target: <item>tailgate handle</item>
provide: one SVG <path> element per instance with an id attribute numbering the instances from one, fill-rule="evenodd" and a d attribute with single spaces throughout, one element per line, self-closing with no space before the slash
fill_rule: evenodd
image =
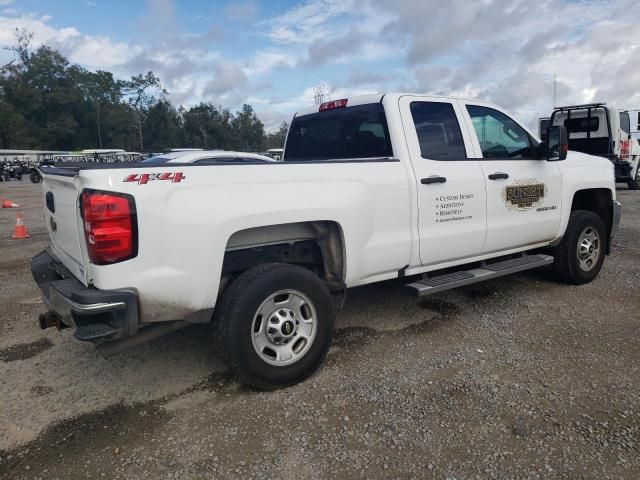
<path id="1" fill-rule="evenodd" d="M 52 212 L 50 213 L 55 213 L 55 209 L 54 196 L 52 192 L 48 191 L 45 196 L 45 200 L 47 208 Z"/>

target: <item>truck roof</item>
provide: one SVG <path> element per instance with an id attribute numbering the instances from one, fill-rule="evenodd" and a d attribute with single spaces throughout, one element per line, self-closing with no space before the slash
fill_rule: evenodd
<path id="1" fill-rule="evenodd" d="M 471 101 L 489 105 L 495 105 L 491 103 L 481 100 L 454 96 L 434 95 L 426 93 L 404 92 L 381 92 L 381 93 L 361 95 L 346 97 L 342 97 L 340 98 L 348 100 L 348 107 L 381 102 L 385 98 L 389 98 L 398 99 L 404 96 L 422 96 L 432 98 L 436 98 L 444 100 L 460 100 Z M 300 110 L 293 116 L 295 117 L 318 113 L 319 109 L 319 105 L 315 105 Z M 339 100 L 335 98 L 324 103 L 326 103 Z M 500 108 L 497 104 L 496 107 Z"/>

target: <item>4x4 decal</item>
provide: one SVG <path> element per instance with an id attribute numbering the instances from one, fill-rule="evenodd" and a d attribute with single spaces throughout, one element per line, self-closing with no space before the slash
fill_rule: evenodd
<path id="1" fill-rule="evenodd" d="M 132 174 L 127 176 L 124 180 L 125 183 L 129 183 L 133 182 L 142 185 L 149 183 L 147 182 L 158 180 L 171 181 L 171 183 L 179 183 L 181 180 L 186 179 L 182 172 L 165 172 L 167 173 L 137 174 Z"/>

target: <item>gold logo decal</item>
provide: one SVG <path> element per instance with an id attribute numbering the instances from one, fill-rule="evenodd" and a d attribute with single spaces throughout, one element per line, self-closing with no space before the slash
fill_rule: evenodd
<path id="1" fill-rule="evenodd" d="M 504 188 L 502 195 L 506 204 L 509 209 L 525 210 L 539 205 L 543 203 L 547 188 L 543 183 L 534 183 L 534 181 L 526 180 Z"/>

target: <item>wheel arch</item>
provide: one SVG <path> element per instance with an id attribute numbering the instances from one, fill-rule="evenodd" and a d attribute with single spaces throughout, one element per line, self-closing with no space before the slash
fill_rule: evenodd
<path id="1" fill-rule="evenodd" d="M 323 220 L 267 225 L 238 230 L 229 237 L 225 248 L 219 293 L 223 292 L 229 284 L 238 274 L 262 263 L 278 262 L 305 266 L 318 274 L 332 291 L 344 289 L 346 274 L 346 250 L 342 226 L 337 221 Z"/>
<path id="2" fill-rule="evenodd" d="M 607 254 L 610 250 L 609 239 L 613 226 L 613 206 L 614 194 L 609 188 L 589 188 L 575 191 L 572 200 L 571 211 L 580 210 L 590 211 L 601 217 L 607 230 Z"/>

